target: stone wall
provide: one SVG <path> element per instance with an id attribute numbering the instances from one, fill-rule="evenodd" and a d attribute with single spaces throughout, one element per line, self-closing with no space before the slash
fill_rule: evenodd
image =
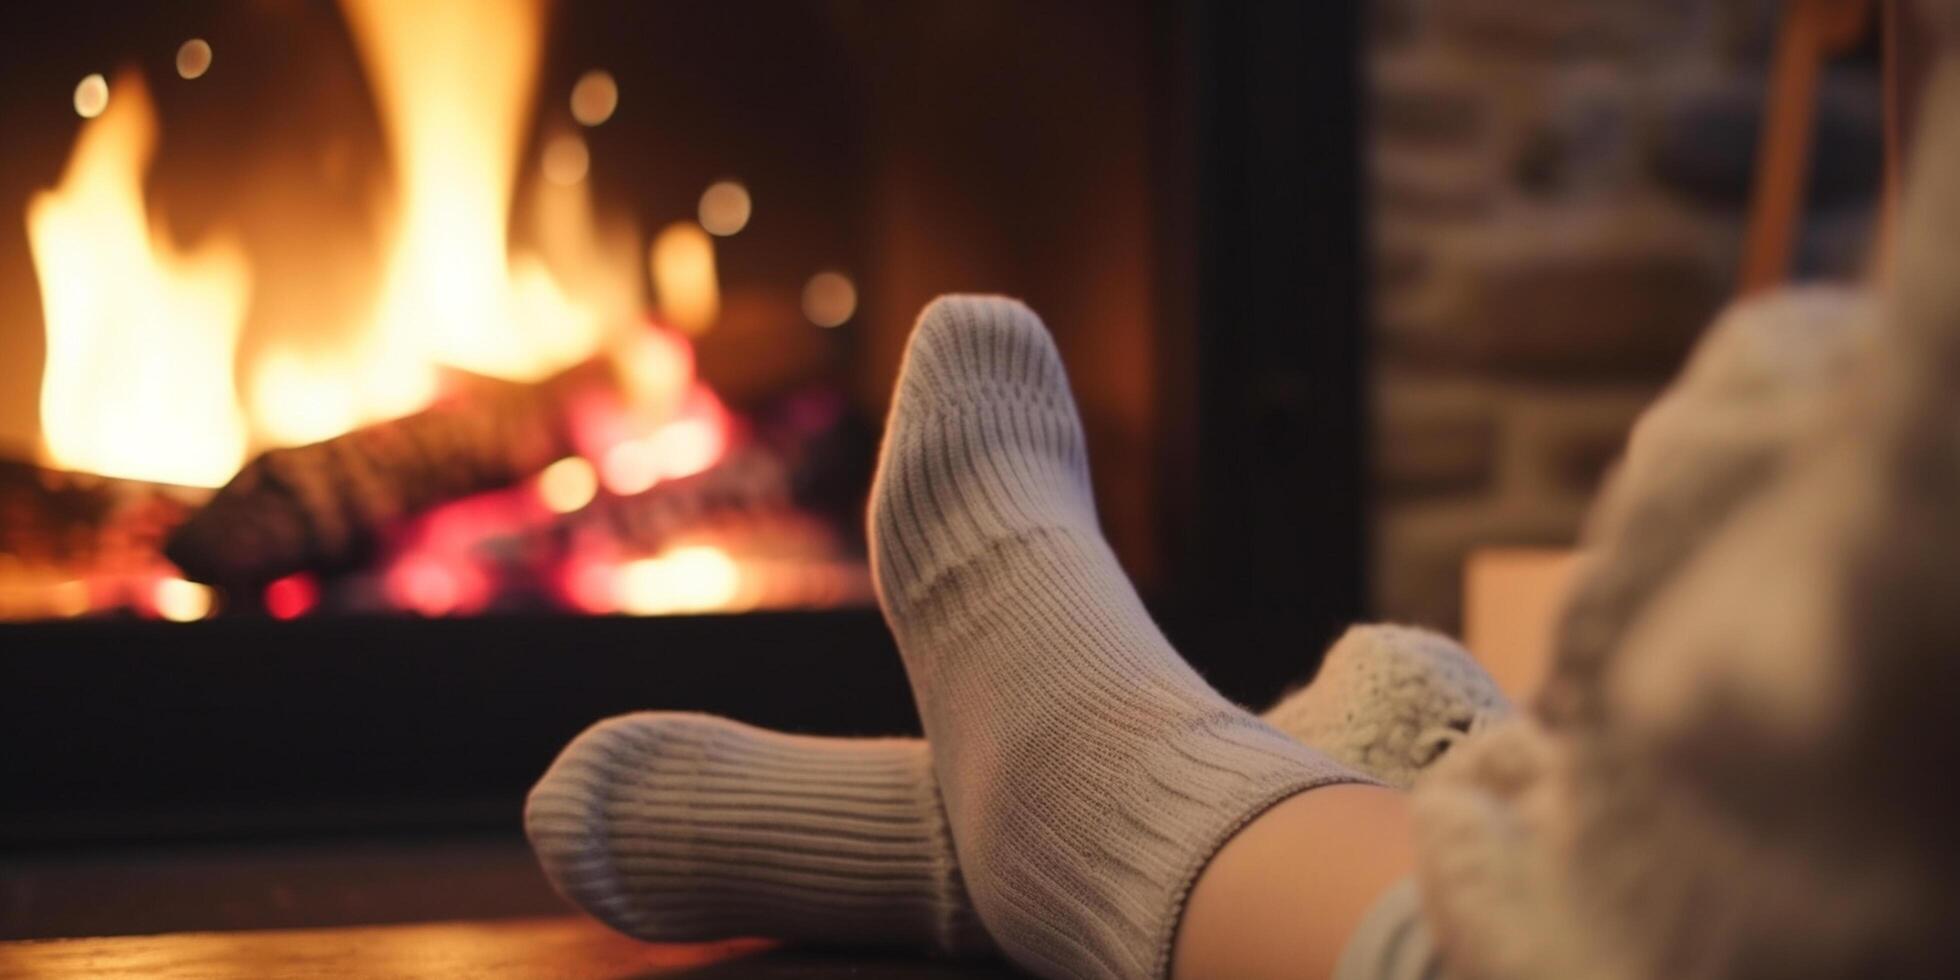
<path id="1" fill-rule="evenodd" d="M 1375 469 L 1374 600 L 1380 616 L 1449 628 L 1458 626 L 1462 563 L 1472 548 L 1502 544 L 1563 545 L 1572 543 L 1588 501 L 1636 416 L 1674 371 L 1699 332 L 1733 290 L 1777 4 L 1768 0 L 1371 0 Z M 1833 68 L 1825 80 L 1799 274 L 1847 274 L 1862 262 L 1880 165 L 1881 117 L 1875 57 L 1868 52 Z"/>

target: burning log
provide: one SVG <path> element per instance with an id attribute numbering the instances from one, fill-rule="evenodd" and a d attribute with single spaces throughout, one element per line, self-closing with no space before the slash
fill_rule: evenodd
<path id="1" fill-rule="evenodd" d="M 157 551 L 162 539 L 208 491 L 48 469 L 32 464 L 0 459 L 0 621 L 76 616 L 119 605 L 131 585 L 151 585 L 170 572 Z"/>
<path id="2" fill-rule="evenodd" d="M 574 452 L 571 418 L 574 403 L 586 396 L 617 391 L 611 366 L 597 358 L 532 385 L 474 377 L 452 397 L 420 413 L 365 427 L 315 444 L 267 451 L 252 461 L 166 540 L 164 553 L 192 580 L 231 585 L 254 586 L 300 570 L 329 571 L 355 566 L 371 554 L 381 532 L 396 521 L 444 502 L 513 483 Z"/>
<path id="3" fill-rule="evenodd" d="M 734 448 L 717 465 L 698 474 L 661 483 L 640 494 L 602 499 L 581 513 L 582 522 L 602 526 L 609 535 L 632 550 L 652 554 L 673 539 L 710 522 L 733 517 L 794 511 L 822 518 L 854 539 L 875 448 L 874 436 L 831 393 L 807 393 L 787 398 L 763 413 L 751 438 Z"/>

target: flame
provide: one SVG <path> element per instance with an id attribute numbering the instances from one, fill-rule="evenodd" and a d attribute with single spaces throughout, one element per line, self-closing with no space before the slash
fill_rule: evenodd
<path id="1" fill-rule="evenodd" d="M 128 478 L 200 486 L 219 485 L 241 465 L 246 449 L 246 428 L 231 375 L 250 284 L 247 262 L 237 244 L 222 237 L 181 253 L 147 219 L 141 183 L 159 138 L 154 106 L 139 76 L 119 76 L 107 107 L 83 127 L 58 186 L 31 198 L 25 218 L 45 315 L 46 355 L 41 396 L 43 442 L 48 456 L 60 467 Z"/>
<path id="2" fill-rule="evenodd" d="M 545 10 L 538 0 L 345 0 L 344 7 L 377 93 L 383 127 L 395 162 L 399 207 L 375 327 L 389 356 L 414 357 L 497 377 L 532 381 L 592 353 L 599 339 L 596 318 L 571 313 L 566 297 L 533 260 L 514 262 L 508 248 L 507 222 L 540 59 Z"/>
<path id="3" fill-rule="evenodd" d="M 342 4 L 373 85 L 395 172 L 394 193 L 384 220 L 389 236 L 371 324 L 338 350 L 269 345 L 247 371 L 253 428 L 264 443 L 283 445 L 319 441 L 363 424 L 413 413 L 434 400 L 440 368 L 451 367 L 509 380 L 531 381 L 593 356 L 607 339 L 607 326 L 629 322 L 642 304 L 637 232 L 629 227 L 603 227 L 592 212 L 583 141 L 562 133 L 546 144 L 546 157 L 532 197 L 536 250 L 512 250 L 507 225 L 541 54 L 545 13 L 541 0 L 347 0 Z M 567 138 L 577 145 L 576 167 L 564 160 Z"/>
<path id="4" fill-rule="evenodd" d="M 662 314 L 667 321 L 685 334 L 698 335 L 708 330 L 719 314 L 720 301 L 713 242 L 706 231 L 693 222 L 682 221 L 670 224 L 656 237 L 650 249 L 649 263 Z"/>
<path id="5" fill-rule="evenodd" d="M 571 403 L 574 452 L 521 486 L 450 502 L 397 528 L 380 563 L 379 591 L 390 605 L 433 616 L 478 612 L 520 563 L 546 561 L 496 544 L 538 530 L 611 494 L 629 494 L 715 466 L 738 435 L 728 411 L 696 376 L 689 335 L 712 329 L 721 309 L 714 241 L 700 223 L 675 222 L 651 246 L 632 224 L 595 213 L 589 178 L 597 152 L 560 117 L 541 126 L 522 230 L 509 228 L 541 62 L 545 0 L 341 0 L 374 94 L 391 164 L 392 191 L 382 200 L 371 310 L 307 322 L 304 303 L 255 304 L 274 331 L 245 323 L 253 282 L 246 255 L 229 235 L 181 252 L 150 222 L 141 184 L 160 138 L 155 111 L 140 77 L 87 78 L 76 92 L 76 111 L 86 119 L 59 185 L 31 200 L 26 218 L 49 334 L 41 404 L 47 456 L 65 469 L 188 485 L 222 485 L 256 447 L 315 442 L 429 405 L 447 368 L 527 382 L 604 355 L 618 388 L 583 392 Z M 705 543 L 631 560 L 578 545 L 571 560 L 549 559 L 579 608 L 644 613 L 721 608 L 752 601 L 747 565 Z M 215 593 L 160 569 L 118 585 L 144 614 L 189 621 L 217 613 Z M 572 95 L 571 117 L 589 127 L 604 123 L 618 107 L 618 83 L 595 68 Z M 703 198 L 702 219 L 720 236 L 739 232 L 750 216 L 746 189 L 726 181 Z M 323 600 L 316 581 L 299 575 L 271 583 L 260 597 L 269 615 L 304 616 Z M 76 582 L 45 589 L 55 610 L 74 615 L 115 605 Z M 179 51 L 178 74 L 193 79 L 209 67 L 209 46 L 193 39 Z M 653 284 L 671 331 L 647 322 L 647 286 Z M 265 256 L 260 289 L 279 283 L 280 255 Z"/>
<path id="6" fill-rule="evenodd" d="M 147 221 L 141 183 L 159 138 L 154 109 L 140 78 L 129 73 L 111 87 L 92 75 L 77 92 L 77 110 L 88 117 L 59 186 L 31 201 L 27 220 L 49 337 L 42 395 L 43 439 L 51 462 L 66 469 L 189 485 L 222 485 L 253 447 L 313 442 L 424 408 L 434 399 L 444 367 L 517 381 L 537 380 L 608 349 L 619 361 L 639 357 L 623 335 L 644 305 L 643 239 L 628 223 L 603 223 L 594 215 L 584 164 L 540 167 L 531 202 L 534 248 L 512 250 L 508 224 L 538 76 L 545 22 L 543 0 L 344 0 L 344 10 L 370 77 L 392 162 L 393 192 L 388 199 L 372 315 L 366 324 L 302 323 L 258 344 L 240 371 L 235 368 L 251 284 L 246 256 L 228 236 L 180 253 Z"/>

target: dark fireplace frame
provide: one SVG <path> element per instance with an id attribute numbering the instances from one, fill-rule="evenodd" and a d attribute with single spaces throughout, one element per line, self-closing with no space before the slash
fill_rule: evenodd
<path id="1" fill-rule="evenodd" d="M 95 842 L 274 838 L 419 830 L 514 830 L 521 794 L 565 741 L 592 720 L 633 709 L 702 709 L 797 731 L 862 734 L 916 731 L 902 669 L 877 613 L 857 611 L 656 618 L 518 616 L 455 620 L 363 619 L 63 622 L 0 626 L 0 851 Z M 1160 123 L 1154 152 L 1166 429 L 1159 450 L 1166 585 L 1151 603 L 1174 640 L 1223 692 L 1250 703 L 1276 694 L 1344 624 L 1365 613 L 1367 542 L 1361 41 L 1356 4 L 1218 4 L 1176 0 L 1156 4 Z"/>

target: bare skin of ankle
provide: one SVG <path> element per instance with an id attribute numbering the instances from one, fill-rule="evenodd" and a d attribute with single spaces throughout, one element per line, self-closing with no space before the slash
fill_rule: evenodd
<path id="1" fill-rule="evenodd" d="M 1370 786 L 1340 785 L 1307 791 L 1274 806 L 1234 835 L 1202 871 L 1183 913 L 1173 951 L 1172 980 L 1231 977 L 1243 980 L 1329 978 L 1347 941 L 1376 900 L 1414 867 L 1408 801 L 1402 792 Z"/>

